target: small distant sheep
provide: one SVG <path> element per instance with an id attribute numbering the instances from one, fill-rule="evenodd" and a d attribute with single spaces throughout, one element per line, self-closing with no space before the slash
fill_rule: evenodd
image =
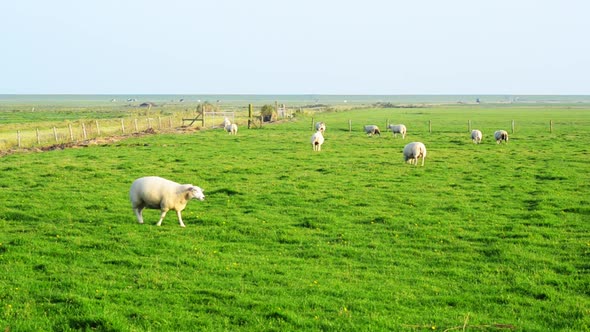
<path id="1" fill-rule="evenodd" d="M 169 210 L 175 210 L 181 227 L 185 227 L 181 216 L 181 212 L 186 206 L 189 200 L 196 199 L 203 201 L 205 198 L 202 188 L 189 184 L 181 184 L 159 177 L 151 176 L 136 179 L 132 184 L 130 190 L 129 195 L 133 210 L 140 224 L 144 223 L 142 212 L 144 208 L 161 210 L 160 220 L 156 224 L 160 226 L 166 214 Z"/>
<path id="2" fill-rule="evenodd" d="M 321 147 L 324 142 L 324 138 L 321 131 L 319 130 L 313 134 L 311 138 L 311 142 L 313 150 L 314 151 L 321 151 Z"/>
<path id="3" fill-rule="evenodd" d="M 477 130 L 472 130 L 471 134 L 471 138 L 473 142 L 473 143 L 477 144 L 481 143 L 482 139 L 483 136 L 481 131 L 476 129 Z"/>
<path id="4" fill-rule="evenodd" d="M 405 139 L 406 132 L 407 130 L 405 125 L 401 124 L 395 125 L 391 125 L 391 123 L 388 127 L 392 132 L 395 138 L 398 133 L 401 134 L 403 139 Z"/>
<path id="5" fill-rule="evenodd" d="M 494 137 L 497 143 L 498 144 L 500 144 L 503 140 L 506 144 L 508 141 L 508 135 L 507 131 L 503 130 L 498 130 L 494 133 Z"/>
<path id="6" fill-rule="evenodd" d="M 418 165 L 418 160 L 421 156 L 422 160 L 422 166 L 424 166 L 424 161 L 427 153 L 426 148 L 424 144 L 420 142 L 413 142 L 406 145 L 403 150 L 404 161 L 406 162 L 410 161 L 410 164 Z"/>
<path id="7" fill-rule="evenodd" d="M 231 123 L 225 126 L 225 130 L 231 135 L 237 135 L 238 129 L 238 128 L 237 124 L 231 124 Z"/>
<path id="8" fill-rule="evenodd" d="M 315 125 L 316 132 L 317 131 L 322 131 L 320 132 L 324 133 L 326 129 L 326 126 L 324 122 L 317 122 Z"/>
<path id="9" fill-rule="evenodd" d="M 371 135 L 371 136 L 376 134 L 380 136 L 380 131 L 378 126 L 376 125 L 367 125 L 363 127 L 367 135 Z"/>

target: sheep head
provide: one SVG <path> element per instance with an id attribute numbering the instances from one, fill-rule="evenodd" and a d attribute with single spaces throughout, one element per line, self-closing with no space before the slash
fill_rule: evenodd
<path id="1" fill-rule="evenodd" d="M 201 201 L 205 200 L 205 196 L 202 189 L 200 187 L 194 186 L 189 186 L 186 191 L 186 196 L 185 196 L 187 200 L 193 199 L 197 199 Z"/>

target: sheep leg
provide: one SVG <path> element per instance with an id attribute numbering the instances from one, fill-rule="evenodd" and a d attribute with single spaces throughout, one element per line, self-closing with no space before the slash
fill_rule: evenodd
<path id="1" fill-rule="evenodd" d="M 181 227 L 185 227 L 185 225 L 182 220 L 181 213 L 181 211 L 177 211 L 179 210 L 176 211 L 180 226 Z"/>
<path id="2" fill-rule="evenodd" d="M 159 226 L 161 226 L 163 219 L 164 219 L 167 212 L 167 210 L 162 210 L 161 216 L 159 220 L 156 225 Z"/>
<path id="3" fill-rule="evenodd" d="M 138 223 L 142 224 L 144 223 L 142 215 L 143 208 L 135 208 L 133 209 L 138 220 Z"/>

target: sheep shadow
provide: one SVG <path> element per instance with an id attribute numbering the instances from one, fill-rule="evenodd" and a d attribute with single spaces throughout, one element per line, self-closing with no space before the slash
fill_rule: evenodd
<path id="1" fill-rule="evenodd" d="M 223 194 L 229 196 L 241 195 L 241 193 L 235 190 L 227 188 L 220 188 L 222 189 L 211 190 L 213 191 L 208 191 L 207 194 L 209 196 L 213 196 Z"/>

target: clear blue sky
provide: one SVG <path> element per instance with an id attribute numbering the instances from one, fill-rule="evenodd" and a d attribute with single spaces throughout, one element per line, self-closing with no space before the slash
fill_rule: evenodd
<path id="1" fill-rule="evenodd" d="M 160 0 L 3 0 L 0 5 L 0 94 L 140 94 L 233 94 L 590 94 L 590 0 L 360 0 L 356 1 L 316 0 L 277 1 L 267 0 Z"/>

